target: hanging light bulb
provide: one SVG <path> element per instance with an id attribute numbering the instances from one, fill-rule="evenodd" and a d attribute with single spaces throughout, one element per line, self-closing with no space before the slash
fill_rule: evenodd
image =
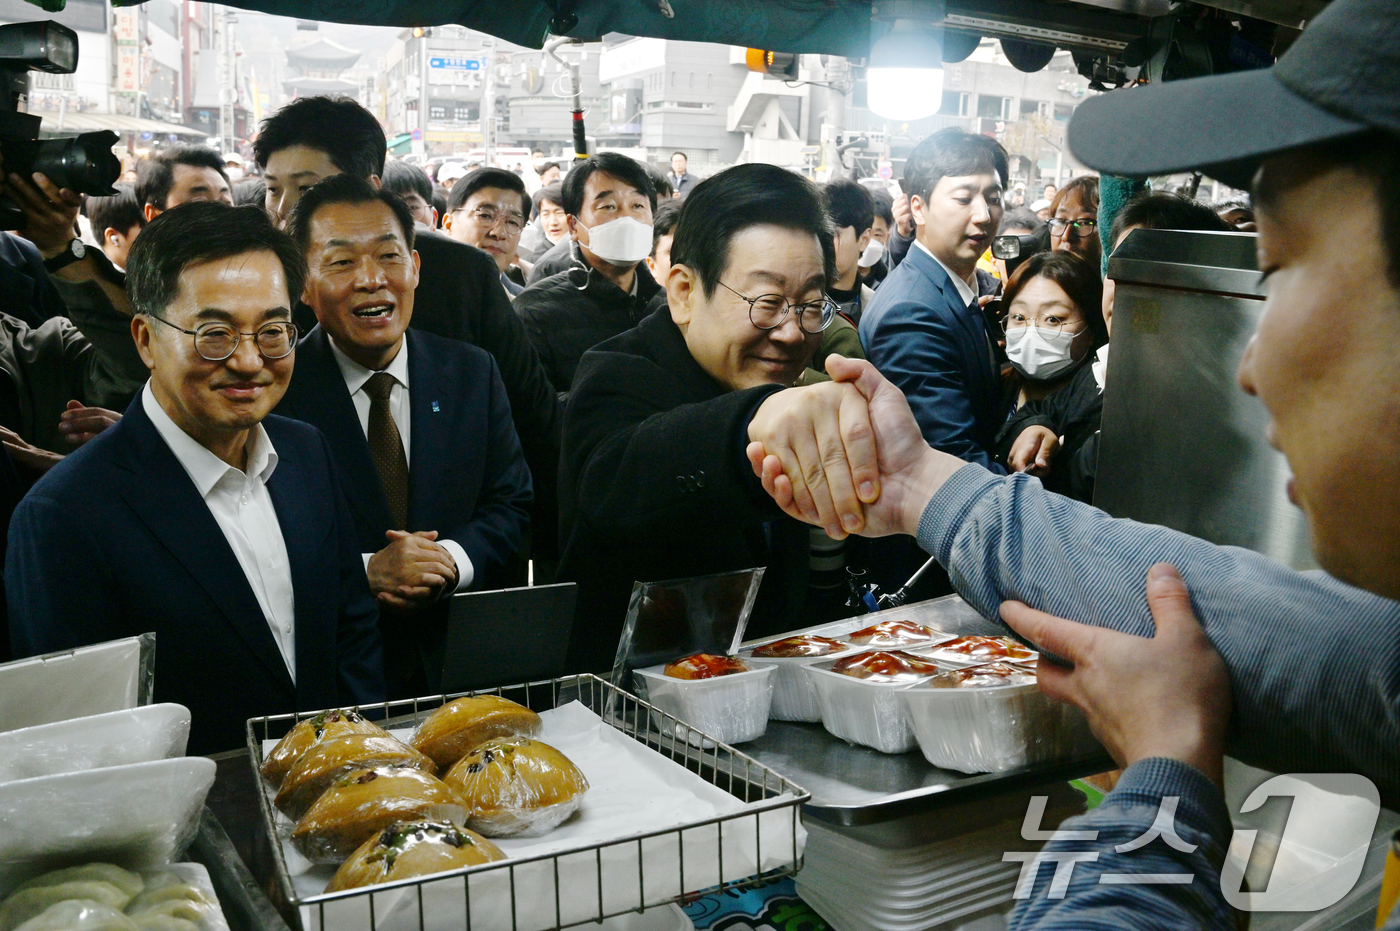
<path id="1" fill-rule="evenodd" d="M 942 59 L 942 31 L 940 27 L 924 25 L 910 20 L 897 20 L 891 29 L 872 45 L 866 74 L 868 107 L 875 113 L 888 119 L 906 121 L 921 119 L 937 112 L 942 103 L 943 78 Z"/>

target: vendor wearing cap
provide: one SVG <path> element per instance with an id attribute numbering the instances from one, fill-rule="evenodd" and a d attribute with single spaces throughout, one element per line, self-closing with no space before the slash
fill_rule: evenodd
<path id="1" fill-rule="evenodd" d="M 1356 774 L 1371 782 L 1386 808 L 1400 804 L 1400 490 L 1393 473 L 1400 449 L 1400 117 L 1400 1 L 1337 0 L 1315 19 L 1273 68 L 1105 94 L 1079 108 L 1067 136 L 1076 157 L 1099 172 L 1156 176 L 1194 167 L 1234 187 L 1252 187 L 1258 214 L 1258 252 L 1269 295 L 1237 377 L 1271 414 L 1269 437 L 1291 466 L 1290 494 L 1309 518 L 1314 557 L 1327 574 L 1301 574 L 1247 550 L 1219 547 L 1168 529 L 1119 520 L 1047 492 L 1025 476 L 998 477 L 926 447 L 902 397 L 872 369 L 858 362 L 832 363 L 832 374 L 867 397 L 881 461 L 881 497 L 863 512 L 865 534 L 908 532 L 946 565 L 967 601 L 1073 665 L 1041 663 L 1041 689 L 1084 710 L 1096 735 L 1125 770 L 1115 790 L 1088 815 L 1066 822 L 1042 854 L 1057 864 L 1026 863 L 1024 896 L 1009 921 L 1012 929 L 1233 928 L 1237 924 L 1223 890 L 1239 891 L 1241 877 L 1221 876 L 1232 827 L 1221 786 L 1224 752 L 1274 772 Z M 767 487 L 792 515 L 804 514 L 786 491 L 787 475 L 812 475 L 809 459 L 784 467 L 775 458 L 789 450 L 750 448 Z M 1369 784 L 1350 776 L 1345 792 L 1365 796 Z M 1400 930 L 1400 913 L 1383 926 Z"/>

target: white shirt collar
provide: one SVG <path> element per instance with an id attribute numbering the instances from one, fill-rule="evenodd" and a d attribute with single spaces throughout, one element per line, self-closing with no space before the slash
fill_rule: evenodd
<path id="1" fill-rule="evenodd" d="M 367 382 L 376 372 L 351 359 L 336 344 L 334 338 L 327 334 L 332 353 L 341 371 L 349 391 L 352 396 L 362 389 Z M 409 380 L 407 359 L 408 353 L 408 342 L 406 334 L 399 350 L 384 370 L 405 388 L 409 388 Z"/>
<path id="2" fill-rule="evenodd" d="M 218 457 L 178 426 L 154 397 L 149 380 L 142 392 L 142 407 L 160 435 L 192 480 L 202 497 L 207 497 L 216 484 L 231 471 L 244 476 L 253 476 L 265 484 L 276 469 L 278 456 L 262 424 L 258 423 L 249 432 L 247 450 L 247 469 L 241 472 Z"/>
<path id="3" fill-rule="evenodd" d="M 913 245 L 920 249 L 942 267 L 952 281 L 961 299 L 963 306 L 968 306 L 977 296 L 973 288 L 927 248 L 923 243 L 916 238 Z"/>

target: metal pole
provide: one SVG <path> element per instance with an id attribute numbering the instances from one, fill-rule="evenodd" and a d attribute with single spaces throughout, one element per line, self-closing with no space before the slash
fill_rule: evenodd
<path id="1" fill-rule="evenodd" d="M 565 44 L 582 45 L 582 40 L 561 38 L 552 41 L 545 46 L 545 51 L 567 69 L 570 76 L 572 100 L 572 131 L 576 160 L 588 158 L 585 127 L 583 118 L 584 112 L 581 103 L 581 84 L 578 64 L 567 60 L 558 54 L 557 49 Z"/>
<path id="2" fill-rule="evenodd" d="M 428 78 L 428 36 L 426 32 L 419 39 L 420 90 L 419 107 L 419 127 L 422 138 L 424 159 L 428 154 L 428 119 L 429 101 Z"/>
<path id="3" fill-rule="evenodd" d="M 495 91 L 495 36 L 489 36 L 487 40 L 486 55 L 486 70 L 481 111 L 481 121 L 483 136 L 483 164 L 487 167 L 493 167 L 496 136 Z"/>

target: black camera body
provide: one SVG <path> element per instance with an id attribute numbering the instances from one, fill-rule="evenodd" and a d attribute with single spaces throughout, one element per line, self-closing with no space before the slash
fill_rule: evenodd
<path id="1" fill-rule="evenodd" d="M 0 25 L 0 150 L 5 175 L 16 174 L 25 179 L 40 171 L 59 187 L 90 195 L 115 195 L 112 185 L 121 174 L 121 165 L 111 148 L 119 139 L 112 131 L 87 132 L 76 136 L 40 139 L 41 117 L 19 111 L 19 101 L 28 97 L 28 71 L 37 70 L 53 73 L 73 73 L 78 59 L 77 33 L 53 21 Z M 0 229 L 15 229 L 23 224 L 23 214 L 19 207 L 7 198 L 0 197 Z"/>

